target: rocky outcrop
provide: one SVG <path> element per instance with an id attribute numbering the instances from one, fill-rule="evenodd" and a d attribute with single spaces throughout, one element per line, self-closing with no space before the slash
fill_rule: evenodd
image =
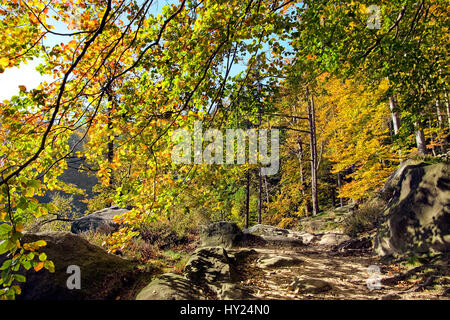
<path id="1" fill-rule="evenodd" d="M 200 288 L 195 287 L 190 280 L 181 275 L 171 273 L 167 273 L 154 280 L 137 294 L 136 300 L 196 300 L 200 299 L 201 293 Z"/>
<path id="2" fill-rule="evenodd" d="M 264 269 L 269 268 L 273 268 L 288 267 L 297 265 L 303 262 L 302 260 L 294 257 L 281 255 L 266 255 L 268 256 L 264 256 L 257 260 L 257 266 L 260 268 Z"/>
<path id="3" fill-rule="evenodd" d="M 348 235 L 335 233 L 325 233 L 327 234 L 323 234 L 319 242 L 318 243 L 319 245 L 328 246 L 335 246 L 339 245 L 344 242 L 350 240 L 350 238 Z"/>
<path id="4" fill-rule="evenodd" d="M 237 250 L 230 254 L 222 247 L 204 247 L 196 250 L 192 255 L 186 264 L 183 275 L 166 274 L 154 280 L 139 293 L 136 299 L 141 300 L 190 300 L 203 299 L 209 295 L 213 295 L 214 298 L 221 299 L 249 299 L 253 297 L 248 289 L 237 283 L 236 264 L 252 255 L 257 253 L 253 250 Z"/>
<path id="5" fill-rule="evenodd" d="M 232 222 L 226 222 L 221 222 L 213 223 L 203 227 L 200 233 L 201 246 L 208 247 L 219 246 L 229 248 L 239 246 L 243 239 L 243 234 L 237 224 Z"/>
<path id="6" fill-rule="evenodd" d="M 407 162 L 400 166 L 388 180 L 383 190 L 391 196 L 384 216 L 384 220 L 378 230 L 374 246 L 375 252 L 382 256 L 396 254 L 424 253 L 432 251 L 445 252 L 450 251 L 450 165 L 445 163 L 434 164 L 430 165 L 422 162 L 413 164 Z"/>
<path id="7" fill-rule="evenodd" d="M 268 225 L 259 224 L 244 230 L 243 233 L 248 236 L 251 235 L 255 237 L 259 237 L 265 241 L 266 245 L 273 246 L 277 246 L 298 247 L 309 244 L 318 238 L 313 234 L 305 232 L 298 232 L 291 230 L 278 228 Z"/>
<path id="8" fill-rule="evenodd" d="M 77 234 L 88 231 L 94 231 L 104 233 L 110 233 L 117 230 L 118 225 L 114 223 L 113 219 L 115 216 L 119 216 L 129 211 L 128 209 L 124 209 L 117 206 L 112 207 L 103 209 L 104 210 L 97 211 L 91 214 L 87 215 L 72 222 L 71 227 L 71 232 Z"/>
<path id="9" fill-rule="evenodd" d="M 16 299 L 33 300 L 74 300 L 97 299 L 116 299 L 119 295 L 122 298 L 133 297 L 134 293 L 130 291 L 124 292 L 126 287 L 134 287 L 135 284 L 148 278 L 139 272 L 135 263 L 107 253 L 101 248 L 91 244 L 85 239 L 67 232 L 41 232 L 36 234 L 26 233 L 22 241 L 27 243 L 45 239 L 47 245 L 40 250 L 46 253 L 49 260 L 53 261 L 55 266 L 55 272 L 51 273 L 44 269 L 37 272 L 32 269 L 27 271 L 21 270 L 27 279 L 22 288 L 22 293 Z M 68 289 L 67 280 L 71 275 L 68 271 L 68 267 L 73 265 L 78 266 L 80 271 L 80 289 Z"/>
<path id="10" fill-rule="evenodd" d="M 232 280 L 231 262 L 225 249 L 221 247 L 212 247 L 208 248 L 200 248 L 195 251 L 186 264 L 184 271 L 187 278 L 198 284 L 210 284 L 220 282 L 231 282 Z"/>
<path id="11" fill-rule="evenodd" d="M 343 253 L 347 253 L 356 252 L 360 254 L 366 252 L 368 253 L 371 252 L 372 246 L 372 240 L 368 237 L 364 237 L 366 238 L 360 238 L 348 240 L 341 243 L 333 247 L 332 251 Z"/>

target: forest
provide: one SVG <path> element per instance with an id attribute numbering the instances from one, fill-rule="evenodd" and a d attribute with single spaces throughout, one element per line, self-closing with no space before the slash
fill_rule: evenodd
<path id="1" fill-rule="evenodd" d="M 379 242 L 384 219 L 421 210 L 419 219 L 435 232 L 426 250 L 422 250 L 428 238 L 409 238 L 403 247 L 394 239 L 389 245 L 406 257 L 402 260 L 395 254 L 396 272 L 407 266 L 439 272 L 423 279 L 414 292 L 420 292 L 433 281 L 434 289 L 449 292 L 450 276 L 448 268 L 429 266 L 450 249 L 450 179 L 449 173 L 450 113 L 448 86 L 449 0 L 346 0 L 186 0 L 168 1 L 146 0 L 0 0 L 0 78 L 7 80 L 12 71 L 37 60 L 35 71 L 42 80 L 34 89 L 21 84 L 0 106 L 0 299 L 27 299 L 42 274 L 66 273 L 67 265 L 59 265 L 51 252 L 50 235 L 72 232 L 103 250 L 110 258 L 136 261 L 140 273 L 151 279 L 165 272 L 196 274 L 189 260 L 208 226 L 224 224 L 247 231 L 262 227 L 311 239 L 331 233 L 353 243 L 370 238 L 370 247 Z M 114 208 L 119 211 L 108 219 L 109 231 L 73 232 L 88 218 L 91 228 L 98 214 Z M 320 284 L 314 294 L 334 290 Z M 292 296 L 261 296 L 257 298 L 280 299 Z M 398 175 L 401 183 L 387 187 Z M 223 285 L 216 298 L 226 297 Z M 365 251 L 362 259 L 373 257 Z M 294 266 L 295 255 L 288 259 Z"/>

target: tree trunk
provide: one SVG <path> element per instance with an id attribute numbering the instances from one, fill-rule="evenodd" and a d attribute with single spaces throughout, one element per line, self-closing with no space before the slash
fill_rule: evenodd
<path id="1" fill-rule="evenodd" d="M 336 196 L 335 189 L 333 186 L 331 189 L 332 205 L 332 207 L 335 208 L 336 206 Z"/>
<path id="2" fill-rule="evenodd" d="M 390 98 L 389 96 L 390 107 L 392 118 L 393 128 L 394 134 L 395 136 L 398 132 L 400 127 L 400 118 L 398 114 L 398 109 L 396 100 L 395 96 L 391 96 Z"/>
<path id="3" fill-rule="evenodd" d="M 112 102 L 113 104 L 113 99 L 112 94 L 108 92 L 108 99 L 109 105 L 107 110 L 108 124 L 108 130 L 111 132 L 113 129 L 112 121 L 111 120 L 113 107 Z M 112 164 L 114 157 L 114 141 L 110 138 L 112 135 L 109 136 L 109 141 L 107 145 L 108 152 L 107 153 L 107 159 L 109 164 Z M 114 182 L 114 175 L 112 169 L 111 169 L 109 181 L 109 185 L 112 186 Z"/>
<path id="4" fill-rule="evenodd" d="M 245 227 L 246 229 L 249 228 L 249 210 L 250 202 L 249 204 L 250 198 L 250 170 L 247 170 L 246 192 L 246 203 L 245 222 Z"/>
<path id="5" fill-rule="evenodd" d="M 422 128 L 419 127 L 418 123 L 416 123 L 416 127 L 418 128 L 416 132 L 416 143 L 418 151 L 421 154 L 426 154 L 426 143 L 424 133 L 422 129 Z"/>
<path id="6" fill-rule="evenodd" d="M 298 155 L 300 167 L 300 181 L 302 186 L 304 187 L 305 184 L 305 180 L 303 168 L 303 144 L 299 136 L 298 142 L 299 150 Z M 305 215 L 309 215 L 309 211 L 308 206 L 307 204 L 305 207 Z M 303 196 L 303 199 L 305 199 L 305 191 L 303 187 L 301 191 L 301 192 Z"/>
<path id="7" fill-rule="evenodd" d="M 307 86 L 306 91 L 308 111 L 308 115 L 310 134 L 310 142 L 311 164 L 311 182 L 312 204 L 312 212 L 313 216 L 317 215 L 319 211 L 319 208 L 317 194 L 317 145 L 316 141 L 315 118 L 315 111 L 314 100 L 312 96 L 310 96 L 309 88 Z"/>
<path id="8" fill-rule="evenodd" d="M 261 224 L 262 222 L 262 179 L 261 166 L 259 169 L 258 176 L 259 174 L 258 180 L 259 178 L 258 191 L 258 224 Z M 261 107 L 261 103 L 259 106 L 259 116 L 258 114 L 259 122 L 259 126 L 261 126 L 262 122 L 262 118 L 261 114 L 262 112 Z"/>
<path id="9" fill-rule="evenodd" d="M 340 172 L 339 174 L 338 172 L 337 177 L 337 182 L 338 188 L 340 188 L 342 184 Z M 343 199 L 340 197 L 339 196 L 340 207 L 343 207 Z"/>
<path id="10" fill-rule="evenodd" d="M 439 128 L 443 128 L 443 118 L 440 107 L 440 102 L 438 98 L 436 101 L 436 111 L 438 120 Z"/>
<path id="11" fill-rule="evenodd" d="M 450 127 L 450 109 L 448 97 L 447 92 L 445 94 L 445 100 L 446 110 L 448 123 L 449 129 Z"/>

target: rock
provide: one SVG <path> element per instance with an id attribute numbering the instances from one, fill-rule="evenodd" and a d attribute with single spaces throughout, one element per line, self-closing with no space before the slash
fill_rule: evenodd
<path id="1" fill-rule="evenodd" d="M 381 300 L 396 300 L 401 299 L 401 296 L 395 293 L 390 293 L 381 297 Z"/>
<path id="2" fill-rule="evenodd" d="M 217 222 L 207 226 L 202 229 L 200 233 L 200 237 L 201 245 L 205 247 L 212 247 L 219 246 L 227 248 L 236 247 L 241 243 L 243 234 L 237 224 L 232 222 Z"/>
<path id="3" fill-rule="evenodd" d="M 315 235 L 309 233 L 303 232 L 298 232 L 290 230 L 273 227 L 273 226 L 259 224 L 247 229 L 243 231 L 244 235 L 250 235 L 262 238 L 266 243 L 266 245 L 273 246 L 298 247 L 308 244 L 316 238 Z"/>
<path id="4" fill-rule="evenodd" d="M 318 238 L 317 237 L 317 236 L 313 234 L 305 232 L 303 232 L 299 234 L 299 236 L 301 239 L 304 245 L 307 245 L 311 243 Z"/>
<path id="5" fill-rule="evenodd" d="M 123 296 L 124 287 L 132 287 L 136 283 L 143 281 L 146 276 L 137 271 L 136 263 L 125 260 L 117 256 L 109 254 L 99 247 L 91 244 L 86 240 L 76 235 L 66 232 L 41 232 L 36 234 L 24 233 L 23 244 L 40 240 L 45 240 L 48 244 L 40 250 L 46 253 L 49 260 L 53 261 L 55 266 L 55 274 L 43 269 L 36 273 L 33 268 L 27 271 L 21 270 L 27 280 L 22 287 L 22 293 L 16 299 L 33 300 L 73 300 L 96 299 L 114 299 L 119 295 Z M 80 267 L 81 283 L 81 289 L 68 290 L 66 283 L 70 275 L 66 271 L 71 264 Z M 128 297 L 134 296 L 133 292 L 128 292 Z"/>
<path id="6" fill-rule="evenodd" d="M 399 183 L 401 179 L 403 179 L 404 174 L 405 170 L 415 167 L 422 167 L 427 164 L 425 164 L 419 160 L 409 159 L 400 164 L 399 166 L 388 178 L 380 191 L 384 199 L 388 200 L 396 197 L 396 193 L 400 192 L 399 187 Z"/>
<path id="7" fill-rule="evenodd" d="M 296 293 L 309 294 L 316 294 L 326 292 L 332 289 L 331 285 L 327 282 L 323 280 L 319 279 L 311 278 L 304 276 L 302 276 L 295 279 L 290 285 L 290 289 Z"/>
<path id="8" fill-rule="evenodd" d="M 276 247 L 293 248 L 305 246 L 302 240 L 300 239 L 291 238 L 280 236 L 276 236 L 278 237 L 265 237 L 263 238 L 265 242 L 265 246 Z"/>
<path id="9" fill-rule="evenodd" d="M 232 273 L 230 264 L 230 260 L 225 249 L 221 247 L 209 247 L 207 248 L 200 248 L 195 251 L 186 264 L 184 271 L 186 277 L 195 283 L 203 285 L 206 284 L 210 284 L 218 282 L 232 282 Z"/>
<path id="10" fill-rule="evenodd" d="M 270 255 L 260 258 L 257 262 L 257 266 L 261 268 L 270 268 L 287 267 L 297 265 L 303 262 L 302 260 L 294 257 L 277 255 Z"/>
<path id="11" fill-rule="evenodd" d="M 230 254 L 229 252 L 228 255 L 231 259 L 232 258 L 238 263 L 250 257 L 254 256 L 258 254 L 256 250 L 252 249 L 241 249 L 234 252 Z"/>
<path id="12" fill-rule="evenodd" d="M 372 248 L 372 242 L 370 238 L 366 237 L 367 238 L 354 239 L 348 240 L 341 243 L 333 248 L 333 251 L 344 252 L 358 250 L 368 250 Z"/>
<path id="13" fill-rule="evenodd" d="M 229 300 L 252 298 L 251 291 L 238 284 L 234 283 L 234 266 L 226 250 L 221 247 L 207 247 L 197 249 L 192 255 L 185 267 L 183 276 L 172 274 L 166 274 L 154 280 L 141 291 L 137 296 L 136 300 L 195 300 L 204 298 L 206 292 L 212 292 L 216 294 L 218 299 Z M 257 252 L 254 250 L 239 250 L 233 254 L 235 260 L 250 256 Z"/>
<path id="14" fill-rule="evenodd" d="M 384 219 L 378 229 L 374 245 L 375 252 L 379 255 L 384 256 L 395 254 L 420 254 L 432 251 L 443 252 L 448 252 L 450 248 L 450 163 L 441 163 L 429 165 L 424 162 L 412 165 L 401 165 L 394 174 L 395 178 L 391 179 L 390 183 L 393 196 L 384 214 Z M 397 181 L 395 187 L 393 181 Z"/>
<path id="15" fill-rule="evenodd" d="M 351 239 L 348 235 L 335 233 L 327 233 L 323 235 L 318 243 L 319 245 L 328 246 L 336 246 L 341 244 L 342 243 Z"/>
<path id="16" fill-rule="evenodd" d="M 218 298 L 221 300 L 245 300 L 254 298 L 250 290 L 241 285 L 233 283 L 224 283 L 218 294 Z"/>
<path id="17" fill-rule="evenodd" d="M 117 206 L 115 206 L 108 208 L 104 209 L 85 216 L 76 220 L 72 222 L 71 227 L 71 232 L 77 234 L 88 231 L 95 231 L 105 233 L 110 233 L 116 230 L 118 226 L 113 222 L 113 218 L 130 211 L 128 209 L 124 209 Z"/>
<path id="18" fill-rule="evenodd" d="M 286 236 L 289 234 L 289 230 L 278 228 L 268 225 L 259 224 L 251 227 L 242 231 L 245 233 L 253 234 L 254 235 L 266 237 L 266 236 L 270 237 L 279 236 Z"/>
<path id="19" fill-rule="evenodd" d="M 333 209 L 335 211 L 333 212 L 344 214 L 350 212 L 355 209 L 356 205 L 357 204 L 351 203 L 346 205 L 345 205 L 341 207 L 337 207 Z"/>
<path id="20" fill-rule="evenodd" d="M 154 280 L 138 293 L 136 300 L 195 300 L 200 299 L 201 291 L 193 285 L 191 281 L 180 275 L 175 274 L 171 273 L 167 273 Z"/>

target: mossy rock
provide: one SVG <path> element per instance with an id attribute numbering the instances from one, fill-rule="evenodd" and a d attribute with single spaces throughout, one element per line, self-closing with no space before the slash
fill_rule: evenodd
<path id="1" fill-rule="evenodd" d="M 48 244 L 40 250 L 46 253 L 49 260 L 53 261 L 55 266 L 55 272 L 51 273 L 44 269 L 37 272 L 32 269 L 27 271 L 22 270 L 27 280 L 22 287 L 22 294 L 17 296 L 17 299 L 30 300 L 79 300 L 132 299 L 140 288 L 144 286 L 150 277 L 149 273 L 139 271 L 137 263 L 129 261 L 108 253 L 100 247 L 94 245 L 79 236 L 66 232 L 42 232 L 34 234 L 28 233 L 23 236 L 24 243 L 33 242 L 39 240 L 45 240 Z M 67 289 L 67 279 L 72 275 L 67 273 L 67 268 L 72 265 L 80 267 L 81 289 Z"/>

